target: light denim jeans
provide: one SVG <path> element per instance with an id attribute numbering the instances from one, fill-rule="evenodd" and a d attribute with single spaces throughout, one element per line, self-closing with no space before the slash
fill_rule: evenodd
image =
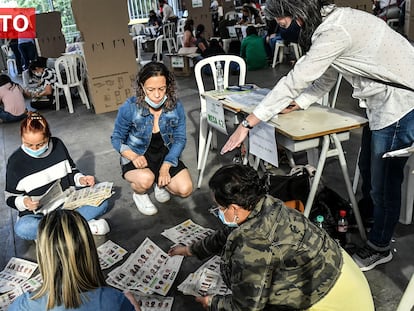
<path id="1" fill-rule="evenodd" d="M 14 228 L 16 235 L 23 239 L 28 240 L 33 240 L 37 239 L 37 232 L 38 226 L 40 222 L 44 215 L 40 214 L 31 214 L 20 217 L 16 222 Z M 77 208 L 76 211 L 78 212 L 88 221 L 95 218 L 98 218 L 107 212 L 109 205 L 106 199 L 101 205 L 96 207 L 87 205 Z"/>
<path id="2" fill-rule="evenodd" d="M 369 236 L 369 241 L 380 250 L 385 250 L 389 249 L 389 245 L 396 225 L 399 219 L 401 202 L 401 186 L 404 176 L 404 167 L 408 158 L 406 157 L 382 158 L 383 154 L 386 152 L 410 146 L 414 141 L 414 109 L 397 122 L 383 129 L 372 131 L 371 142 L 371 195 L 374 205 L 374 223 Z"/>

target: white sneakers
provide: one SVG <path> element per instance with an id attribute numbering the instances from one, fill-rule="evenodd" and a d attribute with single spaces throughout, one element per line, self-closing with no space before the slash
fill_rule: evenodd
<path id="1" fill-rule="evenodd" d="M 158 211 L 154 204 L 151 201 L 148 195 L 149 194 L 138 194 L 134 192 L 133 195 L 133 199 L 136 205 L 138 210 L 143 214 L 148 216 L 156 214 Z"/>
<path id="2" fill-rule="evenodd" d="M 103 235 L 107 234 L 110 230 L 110 229 L 109 225 L 105 219 L 99 219 L 97 220 L 93 219 L 88 221 L 89 226 L 91 231 L 93 235 Z"/>
<path id="3" fill-rule="evenodd" d="M 164 188 L 166 187 L 159 188 L 157 184 L 156 183 L 154 187 L 154 191 L 155 199 L 160 203 L 164 203 L 170 200 L 170 193 Z"/>
<path id="4" fill-rule="evenodd" d="M 148 216 L 156 214 L 158 211 L 156 207 L 151 201 L 148 195 L 149 194 L 140 194 L 134 193 L 133 195 L 133 199 L 136 205 L 138 210 L 143 214 Z M 159 188 L 156 183 L 154 187 L 154 191 L 155 199 L 160 203 L 164 203 L 170 200 L 170 194 L 164 187 L 160 188 Z"/>

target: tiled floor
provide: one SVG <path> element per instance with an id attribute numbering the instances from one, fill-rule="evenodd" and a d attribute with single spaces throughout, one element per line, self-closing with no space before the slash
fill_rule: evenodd
<path id="1" fill-rule="evenodd" d="M 111 199 L 113 207 L 105 216 L 111 227 L 111 232 L 104 237 L 97 237 L 96 242 L 100 244 L 109 239 L 119 244 L 132 253 L 147 236 L 167 252 L 171 244 L 167 239 L 160 235 L 162 231 L 189 219 L 205 227 L 216 228 L 220 226 L 220 222 L 207 212 L 211 199 L 207 187 L 208 179 L 219 166 L 231 162 L 233 155 L 220 156 L 216 151 L 210 152 L 204 180 L 201 189 L 195 189 L 193 194 L 187 199 L 173 198 L 169 203 L 159 204 L 159 213 L 154 216 L 144 216 L 138 212 L 132 200 L 132 191 L 127 183 L 121 178 L 118 155 L 111 146 L 110 139 L 116 112 L 96 115 L 78 103 L 75 107 L 75 114 L 69 114 L 66 110 L 56 111 L 43 111 L 51 126 L 52 134 L 63 139 L 78 167 L 86 173 L 95 175 L 99 181 L 113 181 L 115 185 L 115 194 Z M 414 244 L 414 225 L 399 225 L 395 234 L 394 251 L 394 259 L 390 263 L 366 273 L 374 298 L 377 311 L 386 311 L 395 310 L 404 289 L 414 270 L 414 254 L 411 249 Z M 196 161 L 199 117 L 199 101 L 194 76 L 177 78 L 179 96 L 185 107 L 187 114 L 187 133 L 188 141 L 182 159 L 191 172 L 195 184 L 197 180 L 197 165 Z M 0 248 L 3 250 L 0 255 L 0 272 L 12 256 L 35 260 L 35 243 L 21 240 L 14 235 L 13 228 L 16 212 L 7 207 L 1 195 L 0 200 Z M 21 144 L 18 124 L 1 124 L 0 129 L 0 188 L 4 189 L 5 166 L 8 156 Z M 194 271 L 201 264 L 196 258 L 185 258 L 174 287 L 168 294 L 175 297 L 173 310 L 202 310 L 201 306 L 195 302 L 193 297 L 183 295 L 176 290 L 176 285 L 180 284 L 189 273 Z M 288 65 L 283 65 L 279 68 L 270 68 L 254 72 L 248 72 L 246 82 L 253 83 L 263 87 L 272 87 L 279 78 L 289 69 Z M 323 176 L 324 181 L 341 194 L 345 196 L 345 189 L 336 159 L 328 159 Z M 336 107 L 362 115 L 363 111 L 359 109 L 356 101 L 352 99 L 349 85 L 342 83 Z M 343 144 L 352 177 L 360 141 L 360 129 L 351 133 L 351 139 Z M 219 146 L 223 144 L 225 137 L 219 136 Z M 298 163 L 304 160 L 303 154 L 297 156 Z M 356 233 L 353 237 L 354 242 L 360 243 Z"/>

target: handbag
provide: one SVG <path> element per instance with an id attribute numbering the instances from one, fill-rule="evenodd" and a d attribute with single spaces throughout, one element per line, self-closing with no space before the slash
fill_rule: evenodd
<path id="1" fill-rule="evenodd" d="M 311 166 L 301 166 L 293 169 L 292 170 L 289 175 L 279 175 L 268 173 L 263 176 L 264 180 L 264 184 L 266 189 L 266 193 L 285 202 L 290 201 L 300 200 L 305 205 L 309 195 L 311 178 L 313 174 L 314 170 Z"/>

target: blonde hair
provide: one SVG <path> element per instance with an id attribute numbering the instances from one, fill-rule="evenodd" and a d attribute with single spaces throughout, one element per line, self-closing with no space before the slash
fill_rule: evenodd
<path id="1" fill-rule="evenodd" d="M 82 293 L 107 285 L 99 264 L 99 260 L 95 244 L 87 222 L 78 212 L 74 211 L 58 209 L 48 214 L 41 221 L 38 228 L 38 238 L 36 250 L 37 260 L 39 264 L 39 268 L 43 279 L 43 283 L 41 287 L 31 299 L 38 299 L 44 295 L 48 296 L 46 310 L 50 310 L 56 306 L 63 305 L 66 309 L 73 308 L 79 308 L 82 304 Z"/>

